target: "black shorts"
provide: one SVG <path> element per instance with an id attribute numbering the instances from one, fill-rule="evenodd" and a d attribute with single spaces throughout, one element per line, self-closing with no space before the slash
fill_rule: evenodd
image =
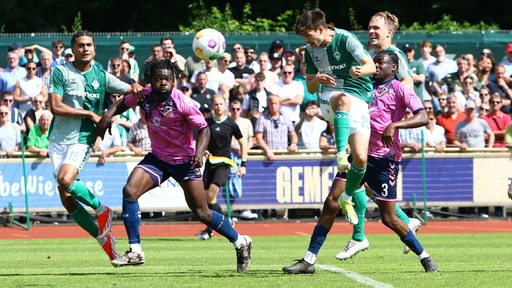
<path id="1" fill-rule="evenodd" d="M 208 161 L 206 161 L 203 180 L 205 189 L 209 188 L 211 184 L 214 184 L 221 188 L 225 186 L 228 180 L 231 166 L 227 164 L 221 163 L 223 164 L 212 164 Z"/>

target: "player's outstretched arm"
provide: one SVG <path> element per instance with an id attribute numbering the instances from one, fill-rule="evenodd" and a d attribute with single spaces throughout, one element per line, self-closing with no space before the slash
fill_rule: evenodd
<path id="1" fill-rule="evenodd" d="M 106 131 L 111 129 L 112 119 L 113 116 L 118 115 L 124 112 L 129 108 L 124 102 L 124 97 L 117 101 L 118 102 L 113 103 L 109 110 L 103 113 L 101 119 L 98 121 L 97 126 L 97 135 L 103 139 Z"/>

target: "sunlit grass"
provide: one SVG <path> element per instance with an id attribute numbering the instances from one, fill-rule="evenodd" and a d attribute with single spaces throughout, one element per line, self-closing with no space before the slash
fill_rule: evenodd
<path id="1" fill-rule="evenodd" d="M 269 236 L 253 237 L 252 263 L 250 269 L 244 274 L 236 273 L 236 258 L 233 246 L 221 237 L 217 236 L 207 241 L 200 241 L 192 237 L 144 238 L 142 243 L 146 257 L 146 264 L 134 267 L 112 268 L 107 257 L 93 239 L 21 240 L 0 240 L 2 255 L 0 263 L 0 282 L 3 287 L 241 287 L 421 287 L 510 287 L 509 275 L 512 271 L 512 252 L 510 248 L 511 234 L 420 234 L 420 240 L 439 265 L 440 273 L 424 273 L 417 257 L 412 253 L 402 255 L 403 245 L 395 235 L 369 235 L 370 249 L 357 255 L 353 260 L 339 261 L 334 257 L 345 245 L 350 236 L 345 235 L 330 235 L 320 253 L 317 262 L 317 272 L 313 275 L 286 275 L 280 270 L 305 255 L 310 236 Z M 118 239 L 118 248 L 121 253 L 128 247 L 126 239 Z M 325 267 L 341 268 L 343 272 L 328 271 Z M 347 277 L 347 272 L 354 272 L 357 277 Z M 373 280 L 369 285 L 363 283 L 361 279 Z"/>

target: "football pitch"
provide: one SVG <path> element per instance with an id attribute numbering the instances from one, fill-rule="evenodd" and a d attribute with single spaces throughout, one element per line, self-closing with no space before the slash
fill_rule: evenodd
<path id="1" fill-rule="evenodd" d="M 62 239 L 32 239 L 0 240 L 2 259 L 0 263 L 0 282 L 3 287 L 292 287 L 492 287 L 511 287 L 510 277 L 512 270 L 512 233 L 492 233 L 422 234 L 420 229 L 419 239 L 428 252 L 433 256 L 439 267 L 441 273 L 424 273 L 417 257 L 412 253 L 402 254 L 403 245 L 395 234 L 367 234 L 370 244 L 369 250 L 360 253 L 353 259 L 342 261 L 336 260 L 335 255 L 342 250 L 349 238 L 350 234 L 339 234 L 329 235 L 317 259 L 316 273 L 311 275 L 283 275 L 282 268 L 303 257 L 309 242 L 309 235 L 279 236 L 253 236 L 252 262 L 248 271 L 243 274 L 236 273 L 236 256 L 233 246 L 218 235 L 207 241 L 200 241 L 190 236 L 156 237 L 141 237 L 147 263 L 140 266 L 113 268 L 108 259 L 94 239 L 90 238 Z M 127 239 L 120 237 L 117 246 L 120 254 L 128 247 Z"/>

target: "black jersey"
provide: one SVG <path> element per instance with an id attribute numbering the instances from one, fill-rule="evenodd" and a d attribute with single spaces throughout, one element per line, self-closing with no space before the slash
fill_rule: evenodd
<path id="1" fill-rule="evenodd" d="M 223 120 L 219 122 L 213 116 L 207 118 L 206 121 L 208 124 L 210 131 L 210 139 L 208 147 L 208 151 L 215 156 L 223 156 L 231 159 L 230 149 L 231 151 L 231 141 L 233 136 L 236 139 L 241 139 L 243 136 L 238 126 L 235 121 L 230 118 L 226 116 Z"/>

